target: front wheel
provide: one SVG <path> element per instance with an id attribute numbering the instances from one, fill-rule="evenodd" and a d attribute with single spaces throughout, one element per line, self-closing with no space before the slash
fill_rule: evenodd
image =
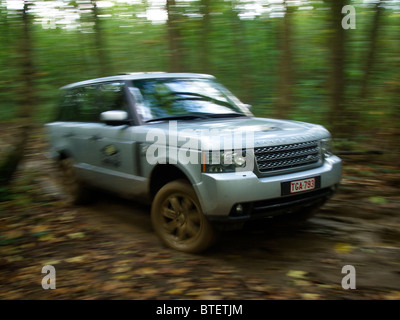
<path id="1" fill-rule="evenodd" d="M 177 180 L 167 184 L 159 190 L 154 199 L 151 211 L 151 218 L 153 227 L 156 233 L 163 242 L 168 246 L 177 250 L 190 253 L 198 253 L 208 248 L 213 242 L 215 238 L 215 233 L 212 226 L 203 214 L 197 197 L 191 185 L 186 180 Z"/>

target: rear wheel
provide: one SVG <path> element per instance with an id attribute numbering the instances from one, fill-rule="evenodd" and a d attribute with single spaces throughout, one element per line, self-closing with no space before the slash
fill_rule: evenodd
<path id="1" fill-rule="evenodd" d="M 191 185 L 186 180 L 177 180 L 167 184 L 159 190 L 153 202 L 151 213 L 152 224 L 155 231 L 161 240 L 168 246 L 177 250 L 190 253 L 197 253 L 205 250 L 214 242 L 215 234 L 213 228 L 202 212 L 198 199 Z"/>
<path id="2" fill-rule="evenodd" d="M 75 161 L 71 158 L 65 158 L 59 161 L 60 175 L 60 182 L 68 198 L 68 201 L 74 204 L 85 204 L 90 202 L 90 193 L 88 189 L 83 182 L 79 180 L 75 166 Z"/>

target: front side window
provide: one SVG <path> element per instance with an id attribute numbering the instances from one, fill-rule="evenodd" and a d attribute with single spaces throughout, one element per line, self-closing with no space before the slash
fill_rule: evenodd
<path id="1" fill-rule="evenodd" d="M 99 91 L 100 96 L 99 103 L 100 113 L 102 112 L 114 110 L 120 110 L 127 111 L 127 103 L 124 92 L 124 83 L 118 82 L 112 82 L 108 83 L 100 84 L 99 88 L 100 92 Z"/>
<path id="2" fill-rule="evenodd" d="M 224 88 L 215 81 L 208 79 L 176 78 L 169 78 L 165 79 L 150 79 L 133 81 L 133 86 L 130 91 L 135 97 L 138 114 L 142 117 L 142 121 L 147 122 L 182 116 L 185 117 L 197 116 L 201 118 L 232 116 L 247 116 L 246 111 L 238 100 Z"/>

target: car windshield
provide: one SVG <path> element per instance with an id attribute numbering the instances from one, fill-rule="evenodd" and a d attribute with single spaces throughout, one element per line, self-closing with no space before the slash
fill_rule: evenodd
<path id="1" fill-rule="evenodd" d="M 155 79 L 137 80 L 133 81 L 133 85 L 130 89 L 136 100 L 137 111 L 144 122 L 161 121 L 174 119 L 189 120 L 193 119 L 234 117 L 250 115 L 240 101 L 227 90 L 216 82 L 211 79 L 177 78 L 168 78 L 166 79 Z"/>

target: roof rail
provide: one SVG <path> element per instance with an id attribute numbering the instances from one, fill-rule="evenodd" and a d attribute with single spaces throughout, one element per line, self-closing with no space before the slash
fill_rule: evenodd
<path id="1" fill-rule="evenodd" d="M 162 71 L 157 71 L 159 72 L 122 72 L 117 74 L 120 75 L 128 75 L 143 74 L 151 74 L 166 73 Z"/>

